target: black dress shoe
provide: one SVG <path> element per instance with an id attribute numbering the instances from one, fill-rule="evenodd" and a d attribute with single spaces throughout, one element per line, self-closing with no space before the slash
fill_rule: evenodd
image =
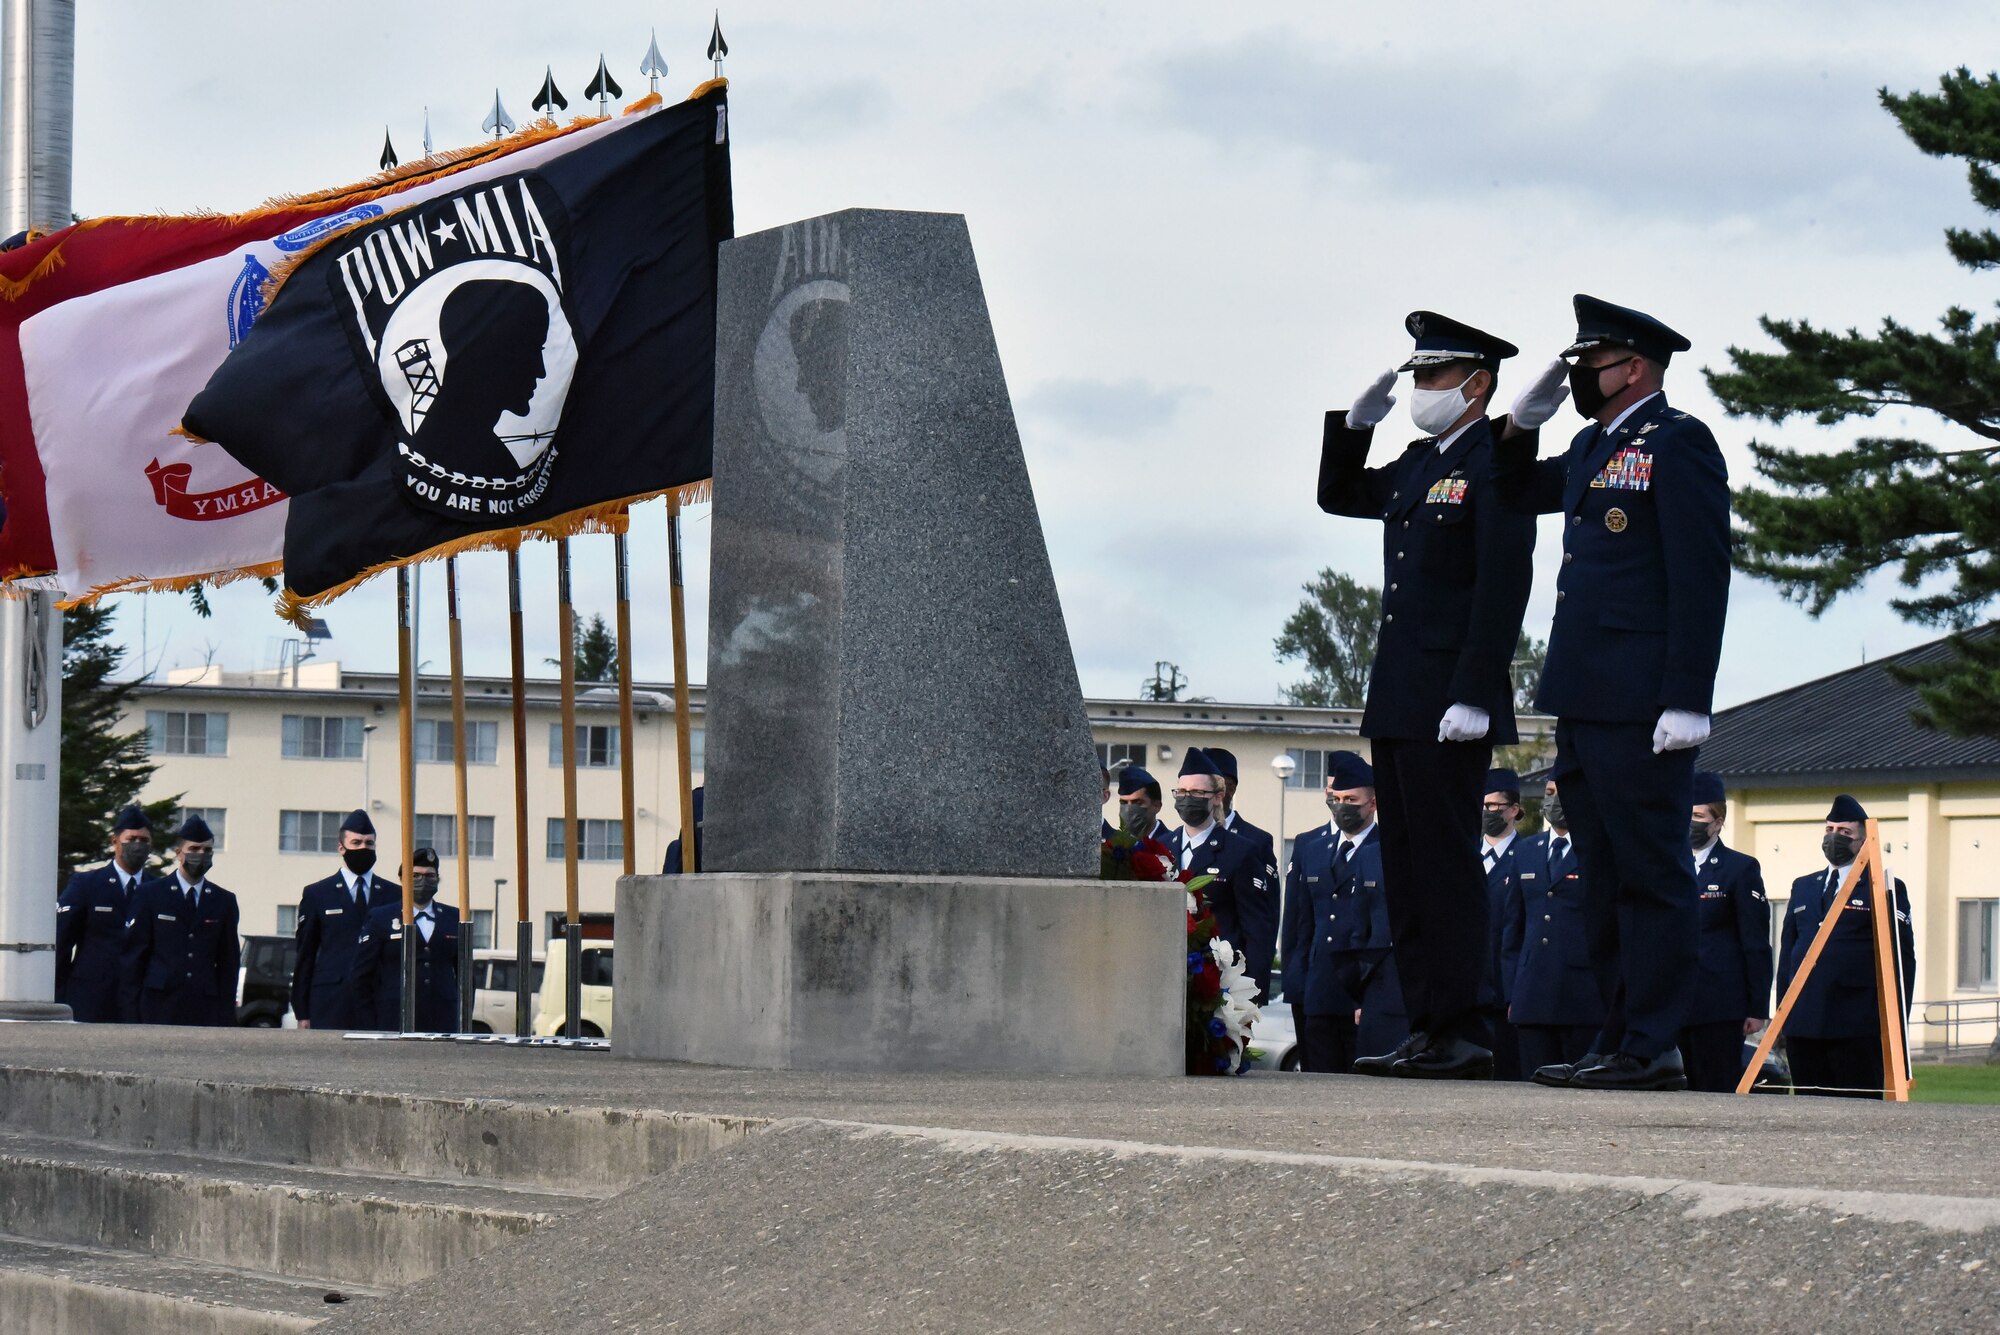
<path id="1" fill-rule="evenodd" d="M 1357 1058 L 1351 1065 L 1352 1073 L 1370 1076 L 1383 1077 L 1392 1076 L 1394 1065 L 1425 1047 L 1429 1041 L 1427 1035 L 1420 1032 L 1412 1034 L 1392 1051 L 1384 1055 Z"/>
<path id="2" fill-rule="evenodd" d="M 1533 1083 L 1549 1087 L 1568 1087 L 1577 1071 L 1602 1064 L 1604 1059 L 1600 1054 L 1589 1053 L 1575 1063 L 1560 1063 L 1543 1066 L 1536 1069 L 1530 1078 Z"/>
<path id="3" fill-rule="evenodd" d="M 1572 1088 L 1628 1090 L 1686 1090 L 1688 1082 L 1678 1048 L 1671 1047 L 1649 1061 L 1622 1051 L 1611 1056 L 1595 1066 L 1577 1069 L 1570 1082 Z"/>
<path id="4" fill-rule="evenodd" d="M 1405 1058 L 1394 1063 L 1391 1072 L 1395 1076 L 1405 1078 L 1452 1080 L 1491 1080 L 1495 1063 L 1491 1051 L 1460 1037 L 1435 1040 Z"/>

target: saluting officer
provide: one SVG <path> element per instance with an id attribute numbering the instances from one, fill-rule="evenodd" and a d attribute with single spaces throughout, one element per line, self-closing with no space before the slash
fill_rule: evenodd
<path id="1" fill-rule="evenodd" d="M 300 1028 L 364 1029 L 373 1025 L 373 1007 L 350 987 L 355 947 L 367 914 L 379 904 L 401 901 L 401 886 L 374 877 L 376 831 L 366 812 L 358 809 L 347 815 L 340 828 L 339 845 L 343 867 L 334 875 L 304 887 L 297 920 L 298 953 L 291 994 L 291 1004 Z"/>
<path id="2" fill-rule="evenodd" d="M 1477 846 L 1477 808 L 1493 745 L 1516 742 L 1510 670 L 1532 577 L 1533 519 L 1498 505 L 1488 459 L 1495 428 L 1485 419 L 1501 361 L 1519 351 L 1506 341 L 1432 312 L 1418 311 L 1406 320 L 1416 351 L 1400 369 L 1416 373 L 1412 419 L 1425 435 L 1387 466 L 1365 466 L 1373 430 L 1394 404 L 1395 371 L 1383 373 L 1346 412 L 1326 415 L 1318 493 L 1322 510 L 1383 524 L 1385 568 L 1380 627 L 1361 733 L 1371 739 L 1382 823 L 1382 860 L 1398 968 L 1413 1033 L 1385 1059 L 1355 1066 L 1368 1073 L 1435 1078 L 1488 1078 L 1494 1064 L 1480 1010 L 1480 981 L 1488 951 L 1487 900 Z"/>
<path id="3" fill-rule="evenodd" d="M 1547 420 L 1564 397 L 1560 360 L 1520 397 L 1494 454 L 1495 480 L 1504 499 L 1525 513 L 1562 513 L 1564 545 L 1554 621 L 1536 704 L 1558 718 L 1554 769 L 1571 820 L 1591 917 L 1591 952 L 1607 1013 L 1587 1065 L 1554 1065 L 1534 1075 L 1538 1083 L 1588 1088 L 1681 1089 L 1687 1082 L 1676 1040 L 1689 1014 L 1696 968 L 1696 912 L 1687 838 L 1695 750 L 1706 738 L 1729 591 L 1729 496 L 1725 465 L 1708 427 L 1670 405 L 1661 389 L 1668 360 L 1690 342 L 1649 315 L 1578 294 L 1574 302 L 1578 328 L 1566 379 L 1579 413 L 1590 420 L 1563 457 L 1537 461 L 1534 436 L 1514 432 Z"/>
<path id="4" fill-rule="evenodd" d="M 1482 837 L 1479 852 L 1485 872 L 1488 910 L 1488 950 L 1480 994 L 1481 1008 L 1493 1039 L 1494 1077 L 1500 1080 L 1519 1080 L 1525 1078 L 1519 1062 L 1518 1039 L 1506 1014 L 1506 984 L 1502 964 L 1507 875 L 1506 857 L 1517 841 L 1519 823 L 1523 813 L 1518 772 L 1498 766 L 1487 773 L 1481 812 Z"/>
<path id="5" fill-rule="evenodd" d="M 129 804 L 116 814 L 110 840 L 111 860 L 101 867 L 73 875 L 58 899 L 55 998 L 71 1008 L 73 1018 L 80 1022 L 130 1022 L 136 1018 L 124 1011 L 121 956 L 125 924 L 152 848 L 150 823 L 142 808 Z"/>
<path id="6" fill-rule="evenodd" d="M 1720 834 L 1727 812 L 1726 790 L 1721 776 L 1711 771 L 1696 771 L 1689 831 L 1699 910 L 1698 967 L 1694 998 L 1679 1045 L 1691 1090 L 1733 1093 L 1743 1072 L 1743 1039 L 1761 1028 L 1768 1016 L 1773 970 L 1769 907 L 1758 859 L 1723 845 Z"/>
<path id="7" fill-rule="evenodd" d="M 1501 971 L 1504 979 L 1509 1020 L 1515 1029 L 1522 1070 L 1532 1073 L 1550 1066 L 1575 1064 L 1585 1057 L 1603 1022 L 1605 1009 L 1591 961 L 1585 902 L 1586 896 L 1558 786 L 1552 781 L 1546 782 L 1543 816 L 1549 830 L 1516 841 L 1506 858 Z"/>
<path id="8" fill-rule="evenodd" d="M 177 833 L 177 866 L 169 874 L 143 883 L 133 895 L 121 950 L 126 1009 L 139 1023 L 214 1026 L 235 1025 L 235 997 L 241 960 L 238 903 L 231 892 L 206 880 L 213 860 L 213 834 L 200 817 L 191 815 Z"/>
<path id="9" fill-rule="evenodd" d="M 456 908 L 435 900 L 440 878 L 438 854 L 427 846 L 414 850 L 411 876 L 413 919 L 406 927 L 399 899 L 372 907 L 357 940 L 351 985 L 356 1009 L 366 1006 L 373 1018 L 372 1028 L 393 1031 L 401 1029 L 402 953 L 414 937 L 417 950 L 415 1024 L 417 1033 L 455 1032 L 459 1027 L 460 992 L 457 971 L 460 920 Z"/>
<path id="10" fill-rule="evenodd" d="M 1327 876 L 1329 850 L 1327 841 L 1337 838 L 1332 820 L 1298 835 L 1294 842 L 1283 885 L 1279 953 L 1283 976 L 1283 994 L 1290 1007 L 1302 1056 L 1309 1055 L 1306 1046 L 1307 1005 L 1306 994 L 1312 944 L 1325 929 L 1317 924 L 1312 889 Z M 1327 774 L 1323 796 L 1331 814 L 1337 805 L 1333 773 Z M 1335 1069 L 1345 1073 L 1353 1057 L 1351 1046 L 1347 1058 Z M 1351 1003 L 1344 1012 L 1351 1016 Z"/>
<path id="11" fill-rule="evenodd" d="M 1795 880 L 1782 932 L 1777 987 L 1780 997 L 1788 990 L 1828 911 L 1841 917 L 1787 1019 L 1783 1034 L 1796 1093 L 1880 1099 L 1884 1081 L 1874 939 L 1872 877 L 1865 868 L 1845 901 L 1838 894 L 1864 840 L 1866 812 L 1852 796 L 1837 796 L 1827 818 L 1821 845 L 1828 867 Z M 1901 878 L 1892 878 L 1899 997 L 1895 1021 L 1903 1023 L 1916 964 L 1907 888 Z"/>
<path id="12" fill-rule="evenodd" d="M 1244 957 L 1245 971 L 1258 987 L 1257 1005 L 1268 999 L 1278 933 L 1277 887 L 1267 875 L 1261 850 L 1250 839 L 1227 830 L 1218 820 L 1221 776 L 1203 748 L 1188 747 L 1175 789 L 1174 803 L 1184 825 L 1176 834 L 1176 846 L 1181 872 L 1217 878 L 1205 891 L 1217 922 L 1217 935 L 1231 943 Z"/>

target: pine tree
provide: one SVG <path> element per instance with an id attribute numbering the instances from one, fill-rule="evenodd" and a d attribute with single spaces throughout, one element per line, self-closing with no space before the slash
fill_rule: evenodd
<path id="1" fill-rule="evenodd" d="M 157 767 L 148 758 L 148 737 L 143 730 L 121 733 L 115 730 L 133 695 L 133 683 L 112 680 L 126 652 L 110 640 L 113 609 L 102 604 L 64 612 L 63 643 L 58 886 L 77 867 L 105 861 L 111 823 L 119 809 L 134 801 Z M 144 804 L 156 827 L 155 843 L 164 855 L 168 830 L 179 796 Z"/>
<path id="2" fill-rule="evenodd" d="M 587 624 L 578 623 L 575 655 L 577 679 L 581 681 L 603 682 L 616 680 L 618 673 L 617 642 L 601 614 L 594 614 Z"/>
<path id="3" fill-rule="evenodd" d="M 1873 418 L 1885 408 L 1919 408 L 1971 437 L 1940 444 L 1905 437 L 1865 436 L 1829 453 L 1751 442 L 1756 468 L 1768 485 L 1737 490 L 1737 569 L 1771 582 L 1815 616 L 1878 572 L 1892 569 L 1909 593 L 1890 602 L 1904 620 L 1954 631 L 1955 660 L 1898 675 L 1919 686 L 1918 722 L 1962 735 L 2000 735 L 2000 644 L 1966 636 L 2000 591 L 2000 338 L 2000 323 L 1955 305 L 1938 318 L 1938 332 L 1924 332 L 1885 318 L 1873 334 L 1817 328 L 1805 320 L 1759 320 L 1780 352 L 1729 348 L 1733 370 L 1707 373 L 1710 386 L 1730 414 L 1779 423 L 1798 416 L 1825 426 Z M 1919 151 L 1965 160 L 1971 197 L 1991 214 L 2000 207 L 2000 76 L 1975 77 L 1964 67 L 1942 77 L 1937 93 L 1879 94 L 1880 102 Z M 1953 228 L 1944 233 L 1950 256 L 1974 274 L 2000 268 L 2000 234 Z"/>
<path id="4" fill-rule="evenodd" d="M 1306 679 L 1281 688 L 1286 703 L 1317 707 L 1360 707 L 1364 701 L 1381 617 L 1381 591 L 1328 568 L 1303 587 L 1307 596 L 1284 624 L 1274 646 L 1279 662 L 1303 658 L 1307 673 Z"/>

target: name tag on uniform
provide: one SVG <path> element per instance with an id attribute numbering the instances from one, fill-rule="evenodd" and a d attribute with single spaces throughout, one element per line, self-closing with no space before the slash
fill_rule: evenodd
<path id="1" fill-rule="evenodd" d="M 324 916 L 337 916 L 344 913 L 344 908 L 324 909 Z"/>
<path id="2" fill-rule="evenodd" d="M 399 931 L 392 931 L 387 938 L 392 941 L 401 941 L 403 933 Z"/>
<path id="3" fill-rule="evenodd" d="M 1628 446 L 1617 451 L 1607 462 L 1590 484 L 1591 488 L 1642 491 L 1649 490 L 1653 463 L 1653 454 Z"/>
<path id="4" fill-rule="evenodd" d="M 1320 878 L 1309 874 L 1305 879 L 1307 883 L 1316 883 Z"/>
<path id="5" fill-rule="evenodd" d="M 219 918 L 202 919 L 202 925 L 209 926 L 219 925 Z"/>
<path id="6" fill-rule="evenodd" d="M 95 907 L 94 911 L 101 912 L 114 912 L 114 906 L 100 905 Z"/>
<path id="7" fill-rule="evenodd" d="M 172 922 L 177 920 L 175 915 L 162 913 L 157 915 L 157 920 L 164 922 Z"/>
<path id="8" fill-rule="evenodd" d="M 1524 880 L 1536 879 L 1537 874 L 1530 872 L 1528 873 L 1520 873 L 1520 879 L 1526 881 Z"/>
<path id="9" fill-rule="evenodd" d="M 1455 475 L 1439 480 L 1431 485 L 1426 497 L 1426 504 L 1463 504 L 1468 486 L 1468 479 Z"/>
<path id="10" fill-rule="evenodd" d="M 1362 882 L 1365 888 L 1374 888 L 1377 883 L 1372 880 Z"/>

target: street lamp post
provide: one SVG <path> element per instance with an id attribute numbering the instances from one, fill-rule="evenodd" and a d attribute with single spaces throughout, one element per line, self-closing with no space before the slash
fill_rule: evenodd
<path id="1" fill-rule="evenodd" d="M 501 892 L 508 883 L 508 878 L 502 877 L 496 877 L 494 884 L 494 904 L 492 916 L 490 922 L 488 948 L 497 947 L 497 930 L 499 907 L 501 899 Z"/>
<path id="2" fill-rule="evenodd" d="M 1271 762 L 1271 768 L 1280 783 L 1280 813 L 1278 825 L 1276 853 L 1283 863 L 1278 872 L 1280 922 L 1283 923 L 1285 886 L 1285 871 L 1290 861 L 1285 852 L 1285 804 L 1290 781 L 1298 768 L 1298 761 L 1286 751 L 1281 751 Z M 1288 968 L 1291 961 L 1281 959 L 1280 969 Z"/>

